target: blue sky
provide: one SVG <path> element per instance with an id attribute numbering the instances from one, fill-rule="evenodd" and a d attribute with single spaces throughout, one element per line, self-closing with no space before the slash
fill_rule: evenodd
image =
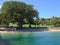
<path id="1" fill-rule="evenodd" d="M 34 5 L 34 8 L 38 10 L 39 12 L 39 17 L 42 18 L 50 18 L 54 16 L 60 17 L 60 0 L 16 0 L 19 1 L 25 2 L 25 3 Z M 3 2 L 8 1 L 10 0 L 0 0 L 0 6 L 2 6 Z"/>

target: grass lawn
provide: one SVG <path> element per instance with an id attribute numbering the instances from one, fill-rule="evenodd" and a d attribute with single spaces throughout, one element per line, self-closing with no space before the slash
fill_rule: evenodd
<path id="1" fill-rule="evenodd" d="M 46 27 L 51 28 L 55 26 L 51 25 L 40 25 L 40 27 Z"/>
<path id="2" fill-rule="evenodd" d="M 30 25 L 33 27 L 44 27 L 51 28 L 55 26 L 51 25 Z M 29 25 L 28 24 L 24 24 L 23 27 L 29 27 Z"/>
<path id="3" fill-rule="evenodd" d="M 42 27 L 53 28 L 55 26 L 51 25 L 33 25 L 32 23 L 31 27 Z M 10 23 L 9 26 L 17 27 L 18 26 L 16 22 L 15 24 Z M 23 24 L 23 27 L 29 27 L 29 24 Z M 6 26 L 4 25 L 0 25 L 1 26 Z M 59 27 L 60 27 L 60 26 L 59 25 Z"/>
<path id="4" fill-rule="evenodd" d="M 29 27 L 29 24 L 24 24 L 23 27 Z M 31 27 L 36 27 L 36 25 L 31 25 Z"/>

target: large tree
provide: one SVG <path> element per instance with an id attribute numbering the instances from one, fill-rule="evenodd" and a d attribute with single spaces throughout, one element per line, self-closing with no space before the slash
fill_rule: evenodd
<path id="1" fill-rule="evenodd" d="M 5 20 L 9 19 L 8 23 L 9 21 L 9 23 L 12 22 L 13 23 L 14 22 L 18 22 L 19 29 L 20 28 L 22 28 L 22 24 L 24 19 L 28 19 L 27 20 L 29 23 L 30 25 L 30 23 L 33 19 L 33 18 L 38 16 L 38 11 L 35 10 L 32 5 L 29 5 L 23 2 L 11 1 L 6 1 L 8 2 L 4 2 L 2 8 L 1 7 L 1 12 L 4 16 L 6 13 L 6 16 L 10 16 Z M 6 21 L 6 23 L 7 23 L 7 22 Z"/>

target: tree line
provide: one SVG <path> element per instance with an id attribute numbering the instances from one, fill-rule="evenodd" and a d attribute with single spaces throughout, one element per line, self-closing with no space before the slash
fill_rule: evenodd
<path id="1" fill-rule="evenodd" d="M 54 17 L 50 18 L 46 18 L 48 19 L 41 18 L 40 20 L 40 24 L 45 25 L 53 25 L 54 27 L 59 26 L 60 26 L 60 17 Z"/>

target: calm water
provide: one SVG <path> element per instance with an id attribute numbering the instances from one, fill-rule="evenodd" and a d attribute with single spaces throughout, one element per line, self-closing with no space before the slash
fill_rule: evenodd
<path id="1" fill-rule="evenodd" d="M 24 32 L 26 33 L 13 34 L 0 34 L 0 45 L 60 45 L 60 32 L 30 32 L 32 33 Z"/>

